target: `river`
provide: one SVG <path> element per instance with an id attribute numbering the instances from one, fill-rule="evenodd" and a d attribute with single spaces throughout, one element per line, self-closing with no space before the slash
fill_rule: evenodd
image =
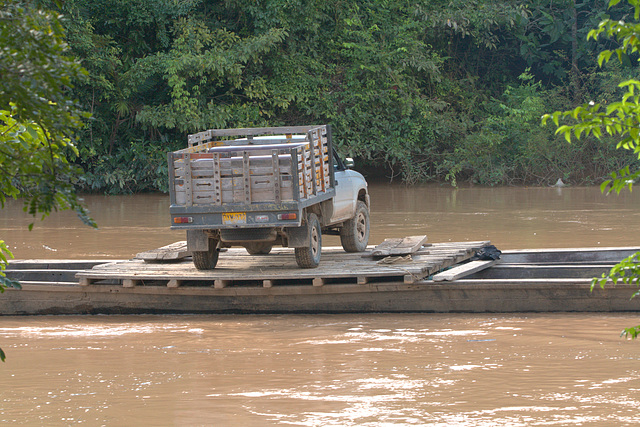
<path id="1" fill-rule="evenodd" d="M 636 314 L 524 314 L 519 315 L 419 314 L 153 316 L 74 316 L 0 317 L 0 345 L 9 357 L 0 367 L 0 422 L 27 425 L 298 425 L 303 426 L 394 425 L 522 426 L 537 425 L 633 425 L 640 422 L 640 377 L 638 342 L 619 338 L 620 329 L 639 323 Z M 376 184 L 372 186 L 371 243 L 379 243 L 386 238 L 427 233 L 430 242 L 490 240 L 501 249 L 560 247 L 602 247 L 638 245 L 640 223 L 640 195 L 602 196 L 597 188 L 451 188 L 439 186 L 406 187 Z M 86 196 L 87 204 L 100 229 L 88 230 L 69 212 L 56 213 L 27 232 L 28 218 L 24 217 L 19 203 L 9 203 L 0 213 L 0 237 L 8 242 L 17 258 L 130 258 L 138 252 L 184 239 L 182 233 L 168 231 L 168 199 L 165 195 L 109 196 Z M 338 240 L 327 238 L 324 245 L 336 245 Z"/>
<path id="2" fill-rule="evenodd" d="M 489 240 L 501 249 L 624 246 L 636 246 L 640 235 L 640 195 L 636 192 L 605 196 L 595 187 L 565 188 L 525 188 L 513 187 L 485 188 L 479 187 L 454 189 L 450 187 L 433 185 L 407 187 L 400 185 L 377 184 L 371 186 L 371 244 L 378 244 L 386 238 L 426 234 L 430 242 Z M 0 212 L 0 238 L 7 242 L 16 258 L 73 259 L 129 258 L 142 251 L 166 245 L 185 238 L 184 232 L 169 230 L 169 202 L 167 194 L 147 194 L 127 196 L 85 196 L 85 202 L 100 228 L 96 230 L 84 226 L 72 212 L 56 212 L 43 221 L 26 216 L 23 212 L 21 203 L 11 201 Z M 324 246 L 339 246 L 339 239 L 325 235 Z M 27 227 L 33 221 L 34 225 L 32 232 Z"/>

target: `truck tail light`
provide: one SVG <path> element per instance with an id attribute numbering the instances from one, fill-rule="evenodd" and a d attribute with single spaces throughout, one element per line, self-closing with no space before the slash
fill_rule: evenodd
<path id="1" fill-rule="evenodd" d="M 191 223 L 193 222 L 193 218 L 191 217 L 174 217 L 174 223 L 178 224 L 185 223 Z"/>
<path id="2" fill-rule="evenodd" d="M 297 218 L 297 213 L 284 213 L 282 214 L 278 214 L 277 216 L 278 220 L 296 220 Z"/>

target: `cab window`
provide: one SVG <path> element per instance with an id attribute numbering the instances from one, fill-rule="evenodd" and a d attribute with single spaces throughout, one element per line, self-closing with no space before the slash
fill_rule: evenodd
<path id="1" fill-rule="evenodd" d="M 346 168 L 343 161 L 342 160 L 338 155 L 335 149 L 333 149 L 333 164 L 334 170 L 342 171 L 346 169 Z"/>

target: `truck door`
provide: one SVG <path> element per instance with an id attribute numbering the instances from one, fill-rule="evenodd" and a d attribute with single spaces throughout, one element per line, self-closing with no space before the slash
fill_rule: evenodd
<path id="1" fill-rule="evenodd" d="M 334 208 L 332 217 L 330 222 L 335 223 L 343 221 L 352 217 L 355 209 L 355 202 L 356 196 L 354 183 L 352 182 L 351 171 L 347 169 L 343 161 L 338 156 L 334 149 L 333 154 L 335 185 L 336 194 L 333 201 Z"/>

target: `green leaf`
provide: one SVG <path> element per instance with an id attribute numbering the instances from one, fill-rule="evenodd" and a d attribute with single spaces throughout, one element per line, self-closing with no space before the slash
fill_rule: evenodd
<path id="1" fill-rule="evenodd" d="M 613 141 L 617 149 L 626 149 L 633 150 L 635 155 L 640 156 L 640 97 L 635 94 L 640 91 L 640 82 L 632 79 L 620 82 L 619 87 L 625 89 L 620 101 L 609 103 L 604 113 L 599 111 L 600 104 L 593 104 L 589 107 L 577 107 L 573 110 L 561 112 L 565 117 L 569 115 L 578 122 L 573 126 L 557 126 L 556 134 L 563 133 L 567 142 L 571 142 L 571 132 L 579 139 L 592 133 L 600 139 L 603 127 L 609 135 L 619 137 L 619 141 Z M 598 65 L 600 66 L 609 61 L 614 51 L 623 66 L 630 66 L 627 51 L 637 52 L 640 47 L 640 40 L 637 36 L 640 26 L 636 24 L 628 24 L 621 20 L 615 21 L 605 18 L 597 28 L 588 32 L 588 38 L 597 39 L 598 35 L 603 31 L 623 45 L 612 51 L 608 50 L 602 51 L 598 56 Z M 598 284 L 602 289 L 608 283 L 615 285 L 619 283 L 638 286 L 640 282 L 640 251 L 621 261 L 600 277 L 592 279 L 591 290 Z M 633 172 L 628 165 L 610 174 L 611 179 L 606 180 L 600 185 L 601 192 L 609 194 L 613 191 L 619 194 L 625 188 L 632 190 L 633 183 L 640 179 L 640 169 Z M 634 339 L 640 335 L 640 325 L 623 330 L 622 335 Z M 629 4 L 634 8 L 634 16 L 637 21 L 640 16 L 640 0 L 629 0 Z M 621 0 L 610 0 L 609 8 L 619 4 Z M 640 296 L 640 290 L 633 293 L 631 297 Z"/>
<path id="2" fill-rule="evenodd" d="M 598 56 L 598 64 L 601 68 L 603 63 L 604 62 L 608 62 L 613 52 L 608 50 L 604 50 L 606 51 L 602 51 Z"/>

